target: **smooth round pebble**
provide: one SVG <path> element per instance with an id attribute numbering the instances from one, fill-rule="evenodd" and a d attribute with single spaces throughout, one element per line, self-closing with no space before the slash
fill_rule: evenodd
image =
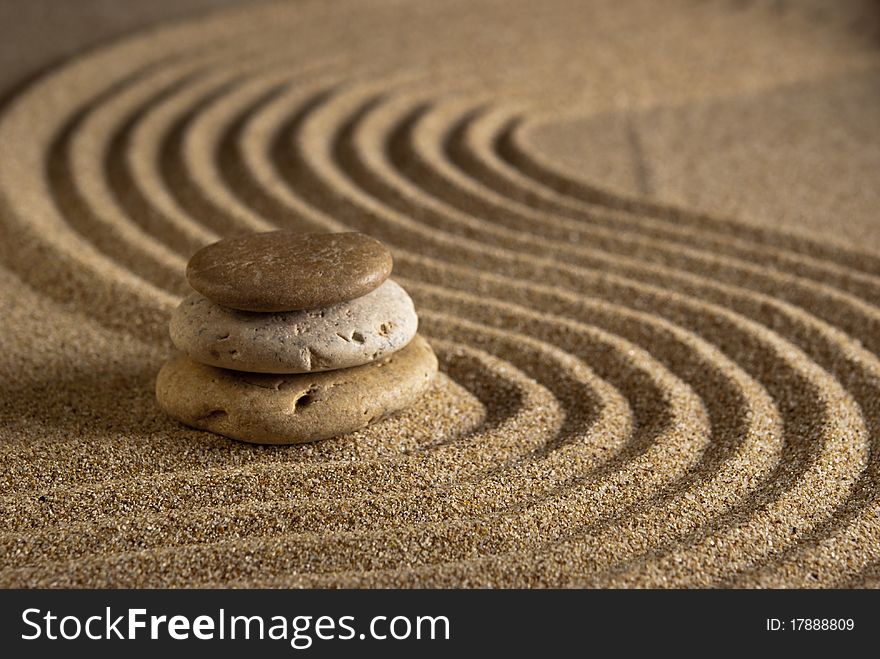
<path id="1" fill-rule="evenodd" d="M 224 239 L 201 249 L 194 254 L 187 265 L 186 276 L 191 286 L 207 298 L 221 305 L 239 310 L 259 312 L 278 312 L 322 308 L 360 297 L 377 288 L 392 272 L 392 256 L 382 243 L 362 233 L 300 233 L 289 231 L 274 231 Z"/>
<path id="2" fill-rule="evenodd" d="M 314 441 L 353 432 L 411 405 L 429 388 L 437 371 L 437 359 L 427 341 L 418 334 L 405 348 L 382 360 L 351 368 L 320 373 L 287 375 L 252 374 L 222 369 L 200 363 L 180 354 L 164 364 L 157 377 L 156 392 L 160 407 L 172 417 L 190 426 L 252 443 L 273 444 L 290 444 Z"/>
<path id="3" fill-rule="evenodd" d="M 277 313 L 244 312 L 220 306 L 196 292 L 184 299 L 174 312 L 170 322 L 170 335 L 176 347 L 201 363 L 235 370 L 264 373 L 309 373 L 358 366 L 384 357 L 404 347 L 417 334 L 418 318 L 410 296 L 394 281 L 386 280 L 382 285 L 364 296 L 323 309 Z"/>

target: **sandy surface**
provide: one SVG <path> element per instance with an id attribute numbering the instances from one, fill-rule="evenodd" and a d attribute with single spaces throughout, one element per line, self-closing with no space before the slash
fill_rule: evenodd
<path id="1" fill-rule="evenodd" d="M 0 584 L 7 586 L 871 586 L 880 570 L 880 129 L 880 11 L 873 2 L 442 2 L 262 2 L 129 35 L 58 66 L 19 92 L 0 112 L 0 470 Z M 220 236 L 274 227 L 365 231 L 390 244 L 395 254 L 395 278 L 411 292 L 444 371 L 430 395 L 403 415 L 351 436 L 306 446 L 258 448 L 182 427 L 159 413 L 153 395 L 154 374 L 169 351 L 167 316 L 186 289 L 183 265 L 194 250 Z"/>

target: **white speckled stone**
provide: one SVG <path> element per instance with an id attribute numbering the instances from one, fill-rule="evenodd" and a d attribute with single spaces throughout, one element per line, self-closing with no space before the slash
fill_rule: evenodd
<path id="1" fill-rule="evenodd" d="M 245 312 L 223 307 L 195 292 L 187 297 L 174 312 L 170 324 L 170 335 L 176 347 L 198 362 L 223 368 L 249 372 L 282 374 L 318 372 L 362 365 L 382 358 L 406 346 L 417 332 L 418 320 L 411 298 L 397 283 L 389 280 L 362 297 L 321 309 L 276 313 Z"/>

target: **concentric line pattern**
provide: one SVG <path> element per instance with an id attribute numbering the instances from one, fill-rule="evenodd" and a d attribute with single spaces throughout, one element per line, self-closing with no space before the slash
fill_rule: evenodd
<path id="1" fill-rule="evenodd" d="M 473 37 L 466 29 L 441 38 L 431 26 L 453 24 L 461 10 L 378 3 L 362 8 L 358 32 L 317 3 L 227 13 L 131 38 L 66 64 L 22 93 L 0 116 L 0 143 L 16 157 L 0 159 L 2 261 L 35 291 L 96 321 L 107 335 L 138 339 L 93 386 L 125 389 L 129 414 L 108 410 L 103 432 L 68 432 L 64 441 L 3 441 L 0 585 L 9 586 L 854 586 L 875 583 L 880 554 L 880 466 L 880 255 L 615 194 L 561 171 L 528 141 L 533 119 L 581 88 L 603 95 L 566 62 L 601 57 L 585 37 L 565 52 L 536 48 L 535 58 L 512 74 L 507 51 L 456 56 Z M 275 228 L 366 231 L 392 246 L 397 279 L 411 292 L 444 371 L 430 396 L 399 417 L 340 440 L 289 448 L 247 446 L 178 427 L 152 406 L 151 378 L 167 346 L 167 316 L 186 287 L 182 272 L 189 253 L 221 236 Z M 757 44 L 780 39 L 768 24 L 822 32 L 827 22 L 717 3 L 684 5 L 682 11 L 753 25 Z M 505 8 L 504 26 L 516 31 L 544 19 L 564 33 L 568 9 L 549 3 L 539 18 L 525 5 Z M 842 71 L 867 57 L 861 53 L 821 64 Z M 343 44 L 342 54 L 322 47 L 329 34 Z M 646 13 L 645 32 L 658 20 L 678 21 Z M 17 387 L 4 386 L 4 396 L 25 396 Z"/>

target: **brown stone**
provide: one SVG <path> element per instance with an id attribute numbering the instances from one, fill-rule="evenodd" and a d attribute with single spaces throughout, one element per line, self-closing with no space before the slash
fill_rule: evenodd
<path id="1" fill-rule="evenodd" d="M 190 426 L 252 443 L 287 444 L 307 442 L 350 433 L 411 405 L 429 388 L 437 371 L 437 360 L 427 340 L 417 335 L 406 347 L 384 359 L 361 366 L 317 373 L 286 375 L 254 374 L 223 369 L 199 363 L 184 355 L 177 356 L 164 364 L 157 377 L 156 392 L 159 404 L 169 415 Z"/>
<path id="2" fill-rule="evenodd" d="M 363 296 L 378 287 L 389 275 L 392 269 L 392 257 L 387 248 L 378 241 L 362 233 L 299 233 L 288 231 L 274 231 L 225 239 L 207 246 L 195 253 L 188 263 L 186 274 L 190 284 L 195 290 L 218 304 L 235 309 L 259 312 L 279 312 L 321 308 Z"/>

